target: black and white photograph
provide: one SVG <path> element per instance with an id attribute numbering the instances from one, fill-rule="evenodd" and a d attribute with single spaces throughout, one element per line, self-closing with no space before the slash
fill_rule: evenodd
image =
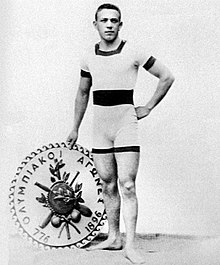
<path id="1" fill-rule="evenodd" d="M 0 2 L 1 92 L 1 224 L 1 265 L 8 265 L 119 265 L 139 264 L 156 265 L 220 265 L 220 119 L 220 2 L 216 0 L 145 0 L 113 1 L 89 0 L 85 1 L 35 0 L 13 0 Z"/>

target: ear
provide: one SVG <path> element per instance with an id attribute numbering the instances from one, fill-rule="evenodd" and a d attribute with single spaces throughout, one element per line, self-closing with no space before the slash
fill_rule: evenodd
<path id="1" fill-rule="evenodd" d="M 95 28 L 96 30 L 97 28 L 97 21 L 93 21 L 93 25 Z"/>
<path id="2" fill-rule="evenodd" d="M 119 29 L 120 31 L 123 25 L 123 22 L 120 22 L 119 27 Z"/>

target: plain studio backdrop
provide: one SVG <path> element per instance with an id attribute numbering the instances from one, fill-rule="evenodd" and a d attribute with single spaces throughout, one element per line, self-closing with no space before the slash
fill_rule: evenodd
<path id="1" fill-rule="evenodd" d="M 187 234 L 196 235 L 220 235 L 220 229 L 220 162 L 220 140 L 219 136 L 220 126 L 219 108 L 220 92 L 220 21 L 219 17 L 220 5 L 219 0 L 212 1 L 192 0 L 143 0 L 119 1 L 112 2 L 121 8 L 124 25 L 121 31 L 121 37 L 138 43 L 147 49 L 151 54 L 170 68 L 176 79 L 175 83 L 164 100 L 152 112 L 149 117 L 139 122 L 141 150 L 141 159 L 139 172 L 137 178 L 137 189 L 139 201 L 139 215 L 137 231 L 143 233 Z M 99 37 L 92 24 L 96 8 L 104 1 L 13 0 L 1 3 L 1 59 L 1 87 L 2 162 L 1 187 L 5 202 L 8 195 L 8 186 L 22 160 L 33 151 L 46 144 L 65 141 L 73 125 L 74 99 L 78 85 L 80 69 L 79 64 L 82 51 L 90 44 L 98 41 Z M 155 91 L 158 80 L 145 71 L 141 69 L 136 87 L 135 104 L 145 104 Z M 80 130 L 79 144 L 91 149 L 92 145 L 91 128 L 92 106 L 90 102 Z"/>

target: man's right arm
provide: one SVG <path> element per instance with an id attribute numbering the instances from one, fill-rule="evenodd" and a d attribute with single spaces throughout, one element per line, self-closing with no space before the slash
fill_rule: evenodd
<path id="1" fill-rule="evenodd" d="M 92 84 L 91 79 L 92 78 L 87 77 L 83 77 L 81 76 L 79 85 L 75 101 L 75 105 L 74 120 L 73 128 L 67 139 L 67 143 L 70 149 L 71 149 L 77 140 L 78 136 L 78 131 L 84 115 L 88 104 L 90 89 Z"/>

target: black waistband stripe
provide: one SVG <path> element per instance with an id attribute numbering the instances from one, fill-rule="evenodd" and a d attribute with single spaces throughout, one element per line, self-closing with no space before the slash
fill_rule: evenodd
<path id="1" fill-rule="evenodd" d="M 104 149 L 100 149 L 94 148 L 92 149 L 92 153 L 97 154 L 104 154 L 111 153 L 128 152 L 140 152 L 140 146 L 125 146 L 123 147 L 115 147 Z"/>
<path id="2" fill-rule="evenodd" d="M 94 105 L 107 106 L 112 106 L 126 104 L 134 104 L 133 101 L 133 93 L 134 93 L 133 89 L 131 90 L 101 90 L 93 91 L 93 101 Z"/>

